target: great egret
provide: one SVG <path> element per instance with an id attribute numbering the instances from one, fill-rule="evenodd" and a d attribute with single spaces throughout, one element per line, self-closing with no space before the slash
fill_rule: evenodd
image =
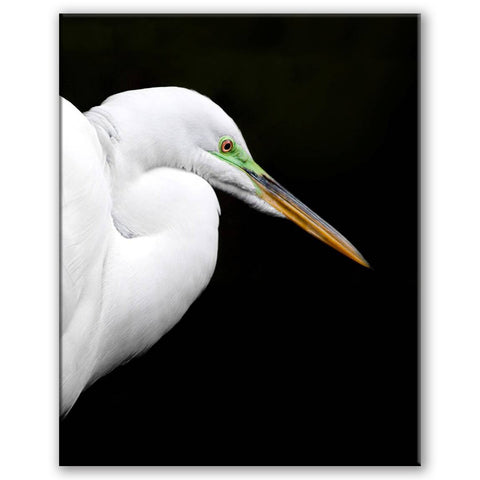
<path id="1" fill-rule="evenodd" d="M 240 131 L 232 119 L 210 99 L 194 91 L 176 87 L 162 87 L 123 92 L 110 97 L 100 105 L 83 114 L 66 100 L 61 99 L 62 179 L 62 370 L 61 413 L 67 413 L 84 389 L 117 366 L 149 348 L 180 319 L 209 282 L 216 264 L 220 207 L 212 186 L 224 190 L 263 212 L 289 218 L 311 234 L 363 265 L 368 266 L 366 260 L 345 238 L 288 192 L 254 162 Z"/>

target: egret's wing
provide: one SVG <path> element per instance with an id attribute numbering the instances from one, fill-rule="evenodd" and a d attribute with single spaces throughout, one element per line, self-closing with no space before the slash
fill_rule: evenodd
<path id="1" fill-rule="evenodd" d="M 111 201 L 106 171 L 105 155 L 99 141 L 95 130 L 86 117 L 67 100 L 61 99 L 61 169 L 62 175 L 61 198 L 62 288 L 62 331 L 65 333 L 79 306 L 80 301 L 86 296 L 87 283 L 94 267 L 98 276 L 98 265 L 102 260 L 101 256 L 105 254 L 105 244 L 108 240 L 108 230 L 111 223 Z"/>

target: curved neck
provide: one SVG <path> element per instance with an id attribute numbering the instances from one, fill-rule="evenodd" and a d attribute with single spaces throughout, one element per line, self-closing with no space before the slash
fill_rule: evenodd
<path id="1" fill-rule="evenodd" d="M 190 134 L 183 118 L 176 113 L 176 106 L 170 104 L 163 93 L 147 89 L 138 91 L 126 92 L 109 98 L 99 106 L 94 107 L 85 114 L 96 130 L 103 147 L 106 153 L 109 164 L 125 177 L 132 178 L 132 174 L 138 174 L 160 166 L 165 166 L 175 168 L 183 168 L 189 171 L 193 171 L 194 157 L 199 150 L 194 147 L 195 141 Z"/>
<path id="2" fill-rule="evenodd" d="M 160 167 L 140 174 L 137 179 L 125 185 L 123 191 L 118 191 L 112 208 L 112 215 L 117 228 L 123 236 L 127 238 L 159 234 L 168 231 L 175 231 L 186 236 L 190 235 L 201 236 L 205 227 L 218 224 L 218 216 L 220 211 L 217 198 L 212 188 L 206 181 L 194 174 L 180 170 L 166 167 Z"/>

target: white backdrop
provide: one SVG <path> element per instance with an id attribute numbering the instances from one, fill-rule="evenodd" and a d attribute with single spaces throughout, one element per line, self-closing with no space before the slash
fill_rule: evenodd
<path id="1" fill-rule="evenodd" d="M 2 233 L 0 247 L 1 310 L 0 359 L 0 477 L 5 478 L 54 478 L 65 476 L 92 478 L 136 477 L 140 474 L 165 478 L 217 477 L 232 476 L 252 479 L 269 477 L 296 478 L 300 476 L 330 479 L 411 477 L 431 480 L 480 478 L 480 314 L 479 299 L 480 287 L 480 230 L 479 225 L 480 187 L 480 100 L 479 9 L 475 1 L 359 2 L 352 1 L 320 2 L 299 0 L 295 2 L 276 1 L 202 2 L 202 11 L 195 3 L 183 1 L 101 2 L 87 0 L 76 4 L 65 2 L 18 2 L 3 6 L 0 24 L 1 57 L 0 120 L 1 124 L 0 195 Z M 399 13 L 422 13 L 422 107 L 423 207 L 422 378 L 422 467 L 400 468 L 211 469 L 109 468 L 58 468 L 57 400 L 58 230 L 58 125 L 57 104 L 58 82 L 58 13 L 167 13 L 206 12 Z"/>

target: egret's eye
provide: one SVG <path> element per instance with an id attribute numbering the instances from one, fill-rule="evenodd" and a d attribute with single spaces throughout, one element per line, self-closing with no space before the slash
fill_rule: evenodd
<path id="1" fill-rule="evenodd" d="M 221 146 L 221 150 L 223 153 L 227 153 L 231 151 L 233 147 L 233 141 L 230 139 L 226 139 L 222 141 Z"/>

